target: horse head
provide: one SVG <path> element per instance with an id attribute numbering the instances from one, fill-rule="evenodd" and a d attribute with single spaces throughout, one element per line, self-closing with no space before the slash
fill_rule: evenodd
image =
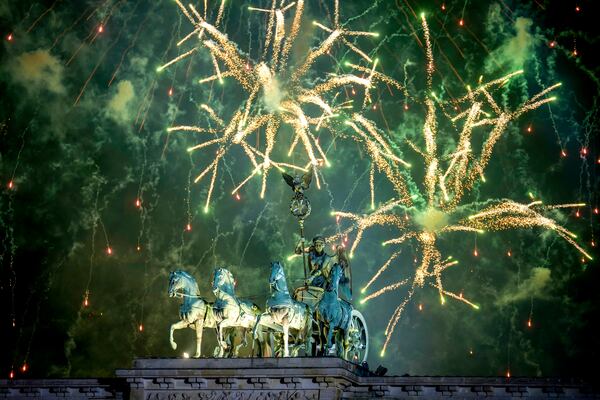
<path id="1" fill-rule="evenodd" d="M 343 271 L 341 265 L 337 263 L 335 263 L 332 267 L 330 273 L 330 281 L 327 286 L 327 291 L 332 291 L 337 293 L 338 289 L 339 282 L 343 274 Z"/>
<path id="2" fill-rule="evenodd" d="M 269 278 L 269 284 L 272 289 L 281 292 L 288 292 L 284 269 L 282 264 L 278 261 L 273 261 L 275 262 L 271 262 L 271 272 Z"/>
<path id="3" fill-rule="evenodd" d="M 197 285 L 193 277 L 184 271 L 181 270 L 171 271 L 169 277 L 169 286 L 168 291 L 169 297 L 176 297 L 178 291 L 187 289 L 191 292 L 195 288 L 197 291 Z"/>
<path id="4" fill-rule="evenodd" d="M 217 267 L 214 272 L 213 279 L 212 288 L 213 292 L 222 291 L 231 295 L 234 295 L 235 281 L 231 272 L 225 268 Z"/>

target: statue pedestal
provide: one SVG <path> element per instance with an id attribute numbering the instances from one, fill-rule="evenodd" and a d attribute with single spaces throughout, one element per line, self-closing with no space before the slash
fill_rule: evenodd
<path id="1" fill-rule="evenodd" d="M 132 369 L 116 370 L 117 377 L 125 378 L 131 389 L 130 400 L 223 400 L 227 399 L 246 400 L 321 400 L 341 398 L 344 389 L 356 382 L 359 367 L 338 358 L 307 358 L 250 358 L 228 359 L 136 359 Z"/>
<path id="2" fill-rule="evenodd" d="M 358 366 L 337 358 L 328 357 L 324 358 L 256 358 L 232 359 L 136 359 L 132 368 L 117 370 L 116 375 L 130 385 L 130 400 L 305 400 L 399 398 L 440 399 L 451 397 L 466 398 L 495 397 L 504 399 L 526 397 L 530 399 L 545 399 L 553 397 L 584 399 L 597 396 L 589 386 L 577 380 L 545 378 L 460 377 L 391 377 L 365 376 L 369 374 Z"/>
<path id="3" fill-rule="evenodd" d="M 598 388 L 574 379 L 552 378 L 455 377 L 424 377 L 372 376 L 357 366 L 337 358 L 195 359 L 158 359 L 136 359 L 131 369 L 120 369 L 116 371 L 117 377 L 92 379 L 20 379 L 12 380 L 0 379 L 0 399 L 32 400 L 268 400 L 391 399 L 446 399 L 450 398 L 471 399 L 483 398 L 508 399 L 527 398 L 531 400 L 555 398 L 568 399 L 600 399 Z"/>

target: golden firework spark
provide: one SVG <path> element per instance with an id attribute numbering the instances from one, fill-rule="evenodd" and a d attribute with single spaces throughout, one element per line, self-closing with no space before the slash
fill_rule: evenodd
<path id="1" fill-rule="evenodd" d="M 329 165 L 326 153 L 314 133 L 322 127 L 332 128 L 333 120 L 341 109 L 351 107 L 349 103 L 334 105 L 336 94 L 343 86 L 363 87 L 365 105 L 371 101 L 370 90 L 374 82 L 381 81 L 400 87 L 397 82 L 375 71 L 377 62 L 349 41 L 356 36 L 377 37 L 378 33 L 347 30 L 339 20 L 339 1 L 334 1 L 334 19 L 332 29 L 316 21 L 313 25 L 326 32 L 328 36 L 316 47 L 308 51 L 304 58 L 291 69 L 289 63 L 291 50 L 298 36 L 304 13 L 304 0 L 289 3 L 273 0 L 270 9 L 249 7 L 250 11 L 267 14 L 268 20 L 261 59 L 252 66 L 234 42 L 218 28 L 218 22 L 212 25 L 191 4 L 186 7 L 177 0 L 177 5 L 193 26 L 193 30 L 177 44 L 180 45 L 197 36 L 200 44 L 158 68 L 159 71 L 191 56 L 201 49 L 208 49 L 216 74 L 202 79 L 201 83 L 232 78 L 239 83 L 245 93 L 245 99 L 227 123 L 210 111 L 209 115 L 221 128 L 217 131 L 191 126 L 171 127 L 169 131 L 191 131 L 199 133 L 208 133 L 217 136 L 187 149 L 193 151 L 218 146 L 215 159 L 196 177 L 195 183 L 212 173 L 207 203 L 208 207 L 213 189 L 219 163 L 233 146 L 241 147 L 254 167 L 251 173 L 232 191 L 233 195 L 256 175 L 262 175 L 261 197 L 265 195 L 268 173 L 273 168 L 294 168 L 300 170 L 312 170 L 318 187 L 320 182 L 318 166 Z M 352 74 L 329 74 L 317 83 L 308 83 L 307 75 L 318 58 L 328 54 L 335 43 L 342 43 L 368 63 L 370 67 L 357 66 L 363 77 Z M 359 134 L 368 146 L 374 146 L 370 151 L 377 160 L 375 165 L 391 177 L 393 173 L 388 165 L 401 161 L 393 155 L 388 145 L 378 134 L 368 121 L 356 116 L 352 119 L 368 132 Z M 293 134 L 287 154 L 292 155 L 297 145 L 301 145 L 307 163 L 301 166 L 273 160 L 276 145 L 283 125 L 291 127 Z M 250 135 L 264 135 L 265 150 L 261 151 L 248 143 Z M 291 24 L 286 25 L 285 14 L 295 10 Z M 219 14 L 220 20 L 223 6 L 221 2 Z M 313 107 L 313 115 L 306 110 Z M 314 115 L 315 105 L 318 112 Z"/>
<path id="2" fill-rule="evenodd" d="M 462 106 L 464 111 L 449 117 L 444 108 L 440 109 L 458 129 L 458 139 L 452 151 L 438 148 L 438 125 L 437 116 L 441 103 L 432 92 L 432 79 L 435 68 L 428 27 L 424 16 L 422 16 L 426 53 L 426 77 L 427 97 L 424 102 L 426 112 L 422 132 L 422 144 L 407 143 L 423 160 L 423 173 L 422 193 L 410 193 L 405 176 L 392 168 L 388 161 L 405 162 L 395 158 L 393 149 L 378 141 L 378 137 L 371 132 L 367 148 L 374 164 L 382 171 L 397 193 L 399 197 L 388 202 L 366 215 L 343 212 L 333 212 L 334 217 L 352 221 L 351 226 L 331 238 L 335 240 L 355 231 L 356 236 L 350 250 L 351 257 L 367 229 L 376 226 L 390 226 L 398 233 L 395 237 L 383 242 L 383 246 L 403 244 L 410 241 L 416 242 L 420 258 L 415 260 L 416 265 L 412 282 L 402 280 L 365 295 L 361 303 L 408 285 L 408 290 L 393 313 L 385 331 L 386 338 L 382 348 L 383 355 L 403 311 L 417 289 L 427 284 L 437 289 L 442 303 L 449 297 L 478 309 L 478 305 L 458 294 L 445 289 L 442 280 L 443 271 L 459 263 L 450 257 L 444 259 L 436 243 L 441 235 L 451 232 L 478 232 L 518 229 L 540 228 L 554 231 L 590 260 L 591 256 L 575 241 L 575 235 L 541 212 L 549 209 L 579 207 L 583 204 L 568 204 L 545 206 L 539 202 L 523 204 L 508 200 L 489 201 L 490 206 L 478 213 L 462 219 L 456 213 L 458 207 L 464 208 L 463 199 L 479 180 L 485 181 L 484 172 L 492 155 L 495 145 L 505 132 L 510 123 L 525 113 L 555 99 L 546 95 L 561 84 L 550 86 L 528 100 L 515 110 L 504 109 L 494 100 L 492 93 L 523 72 L 518 71 L 471 89 L 455 104 Z M 401 251 L 395 251 L 383 264 L 360 292 L 365 294 L 399 256 Z M 476 150 L 471 139 L 473 131 L 477 126 L 478 134 L 485 129 L 489 129 L 480 150 Z M 369 130 L 359 117 L 354 121 L 346 122 L 362 137 L 363 133 L 360 125 Z M 425 200 L 417 206 L 414 201 L 415 197 Z"/>

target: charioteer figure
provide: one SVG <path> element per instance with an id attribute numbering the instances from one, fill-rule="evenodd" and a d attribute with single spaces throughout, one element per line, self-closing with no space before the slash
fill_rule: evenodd
<path id="1" fill-rule="evenodd" d="M 326 283 L 326 277 L 322 273 L 323 266 L 328 264 L 332 257 L 325 252 L 325 239 L 321 236 L 315 236 L 312 241 L 312 245 L 307 249 L 303 249 L 304 240 L 302 239 L 295 248 L 295 253 L 299 255 L 305 253 L 308 257 L 309 276 L 306 281 L 307 284 L 323 288 Z"/>
<path id="2" fill-rule="evenodd" d="M 342 270 L 342 276 L 339 283 L 340 294 L 349 302 L 352 298 L 351 271 L 349 262 L 344 247 L 338 245 L 336 248 L 336 253 L 332 256 L 325 252 L 326 240 L 321 236 L 316 236 L 312 241 L 312 245 L 304 251 L 308 256 L 309 269 L 310 275 L 305 282 L 308 285 L 319 287 L 324 289 L 328 281 L 330 281 L 330 273 L 333 266 L 339 264 Z M 295 253 L 302 254 L 302 246 L 303 240 L 296 246 Z"/>

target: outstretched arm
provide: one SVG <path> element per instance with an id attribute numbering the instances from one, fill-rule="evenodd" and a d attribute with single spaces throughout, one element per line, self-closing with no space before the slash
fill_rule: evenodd
<path id="1" fill-rule="evenodd" d="M 303 253 L 303 251 L 304 249 L 304 253 L 308 253 L 310 248 L 309 247 L 307 248 L 306 246 L 303 250 L 303 246 L 304 241 L 305 240 L 301 239 L 296 246 L 294 252 L 299 255 Z"/>

